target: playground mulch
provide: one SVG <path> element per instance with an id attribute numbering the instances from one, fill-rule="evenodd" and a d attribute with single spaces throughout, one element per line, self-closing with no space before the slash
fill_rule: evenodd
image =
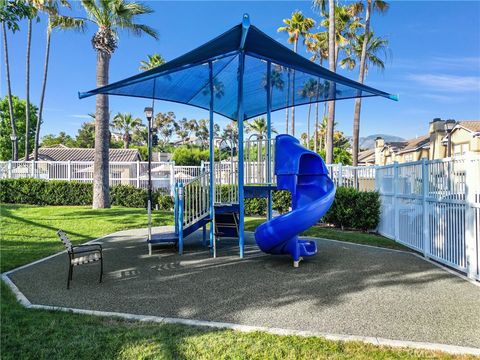
<path id="1" fill-rule="evenodd" d="M 201 246 L 201 231 L 187 238 L 184 256 L 178 256 L 172 246 L 161 246 L 154 248 L 153 256 L 149 257 L 145 240 L 145 230 L 129 230 L 112 234 L 102 239 L 105 261 L 105 276 L 102 285 L 97 282 L 98 264 L 75 267 L 71 289 L 66 290 L 67 256 L 62 254 L 12 273 L 10 277 L 20 290 L 32 303 L 73 308 L 192 319 L 338 334 L 362 336 L 476 347 L 480 347 L 480 288 L 409 253 L 326 240 L 317 240 L 319 252 L 317 256 L 304 260 L 296 270 L 287 256 L 270 256 L 258 251 L 251 233 L 247 233 L 246 258 L 239 260 L 236 240 L 224 239 L 218 244 L 218 258 L 212 259 L 208 250 Z M 156 231 L 167 231 L 169 227 L 162 227 Z"/>

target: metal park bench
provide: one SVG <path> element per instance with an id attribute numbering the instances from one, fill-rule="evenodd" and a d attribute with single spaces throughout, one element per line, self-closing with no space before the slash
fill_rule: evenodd
<path id="1" fill-rule="evenodd" d="M 73 276 L 73 268 L 80 265 L 87 264 L 95 262 L 100 261 L 100 277 L 99 282 L 102 283 L 103 271 L 103 257 L 102 246 L 99 244 L 90 244 L 73 246 L 66 233 L 62 230 L 58 230 L 57 234 L 61 240 L 67 251 L 69 259 L 69 269 L 67 283 L 67 289 L 69 289 Z"/>

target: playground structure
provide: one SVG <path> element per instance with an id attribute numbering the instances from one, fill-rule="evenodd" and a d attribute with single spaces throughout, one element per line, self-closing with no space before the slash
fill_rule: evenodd
<path id="1" fill-rule="evenodd" d="M 244 258 L 244 199 L 250 197 L 265 198 L 267 203 L 267 222 L 257 228 L 256 242 L 263 251 L 274 254 L 290 254 L 296 267 L 302 257 L 316 254 L 316 243 L 298 240 L 298 234 L 315 224 L 327 211 L 334 199 L 335 187 L 320 156 L 301 147 L 298 140 L 288 135 L 280 135 L 272 139 L 271 112 L 289 107 L 324 101 L 376 96 L 397 100 L 395 96 L 359 83 L 329 71 L 286 48 L 249 23 L 249 15 L 244 15 L 242 23 L 194 50 L 151 70 L 88 92 L 79 94 L 80 98 L 101 94 L 130 96 L 176 102 L 198 107 L 209 111 L 209 161 L 202 174 L 185 184 L 177 183 L 175 187 L 175 231 L 169 234 L 148 234 L 149 254 L 153 245 L 161 243 L 175 243 L 182 255 L 184 238 L 199 229 L 203 229 L 203 243 L 211 248 L 212 254 L 216 256 L 217 237 L 238 237 L 240 258 Z M 224 162 L 215 160 L 213 131 L 215 113 L 237 122 L 238 139 L 232 139 L 226 146 L 230 151 L 228 159 Z M 272 192 L 275 188 L 292 192 L 292 211 L 275 218 L 272 213 Z M 267 130 L 265 135 L 257 135 L 244 140 L 244 121 L 266 113 Z M 309 80 L 314 82 L 317 91 L 306 98 L 300 90 Z M 224 164 L 228 164 L 229 171 L 225 173 Z M 207 242 L 207 224 L 209 224 L 209 238 Z"/>

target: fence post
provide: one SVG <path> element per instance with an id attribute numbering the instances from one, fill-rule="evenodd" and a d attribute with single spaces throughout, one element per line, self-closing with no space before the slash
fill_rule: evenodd
<path id="1" fill-rule="evenodd" d="M 395 230 L 394 228 L 395 240 L 398 241 L 399 239 L 399 206 L 398 202 L 399 182 L 399 167 L 398 162 L 394 161 L 394 171 L 393 186 L 394 192 L 393 196 L 394 208 L 394 222 Z"/>
<path id="2" fill-rule="evenodd" d="M 12 160 L 9 160 L 8 163 L 8 178 L 12 178 Z"/>
<path id="3" fill-rule="evenodd" d="M 31 178 L 35 178 L 35 161 L 33 160 L 31 160 Z"/>
<path id="4" fill-rule="evenodd" d="M 475 160 L 470 153 L 465 158 L 465 236 L 466 258 L 466 266 L 467 276 L 472 279 L 476 278 L 478 270 L 478 252 L 480 251 L 477 247 L 475 228 L 475 200 L 476 187 L 478 187 L 479 175 L 480 171 L 478 170 L 478 166 L 475 166 L 475 162 L 480 161 L 480 160 Z"/>
<path id="5" fill-rule="evenodd" d="M 172 197 L 174 194 L 175 188 L 174 190 L 175 182 L 175 163 L 176 162 L 172 161 L 170 163 L 170 193 Z"/>
<path id="6" fill-rule="evenodd" d="M 136 184 L 137 188 L 140 188 L 140 162 L 141 161 L 137 160 L 136 165 Z"/>
<path id="7" fill-rule="evenodd" d="M 342 163 L 338 163 L 337 167 L 338 171 L 338 187 L 343 186 L 343 172 Z"/>
<path id="8" fill-rule="evenodd" d="M 67 164 L 67 180 L 70 181 L 71 181 L 71 160 L 69 160 Z"/>
<path id="9" fill-rule="evenodd" d="M 430 252 L 430 237 L 429 232 L 430 228 L 429 217 L 429 209 L 427 199 L 429 191 L 429 170 L 428 163 L 426 158 L 422 158 L 422 202 L 423 224 L 423 231 L 422 235 L 423 239 L 423 246 L 424 256 L 428 259 Z"/>

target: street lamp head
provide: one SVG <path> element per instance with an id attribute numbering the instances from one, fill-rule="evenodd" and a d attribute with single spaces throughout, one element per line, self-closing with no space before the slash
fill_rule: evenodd
<path id="1" fill-rule="evenodd" d="M 448 134 L 449 133 L 452 131 L 456 124 L 456 121 L 452 119 L 449 119 L 445 121 L 445 130 Z"/>
<path id="2" fill-rule="evenodd" d="M 13 134 L 11 134 L 10 137 L 11 141 L 16 141 L 17 140 L 17 136 Z"/>
<path id="3" fill-rule="evenodd" d="M 153 116 L 153 108 L 151 107 L 145 107 L 144 112 L 147 119 L 151 119 Z"/>

